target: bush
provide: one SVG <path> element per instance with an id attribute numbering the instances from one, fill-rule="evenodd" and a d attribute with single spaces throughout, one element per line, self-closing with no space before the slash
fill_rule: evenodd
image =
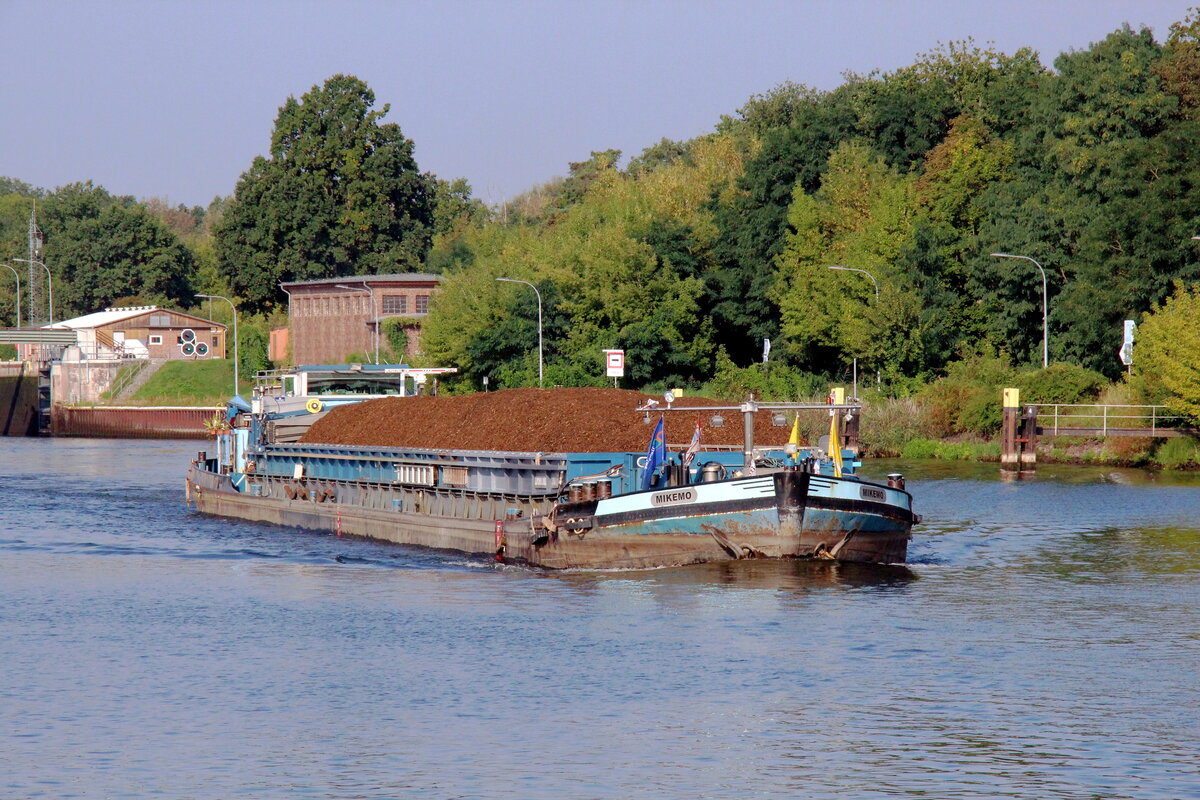
<path id="1" fill-rule="evenodd" d="M 0 344 L 0 361 L 11 361 L 16 359 L 16 349 L 15 345 L 7 344 Z"/>
<path id="2" fill-rule="evenodd" d="M 887 457 L 899 455 L 907 443 L 927 433 L 928 425 L 924 409 L 913 398 L 872 400 L 865 405 L 860 428 L 860 439 L 865 449 L 877 456 Z"/>
<path id="3" fill-rule="evenodd" d="M 391 361 L 395 363 L 404 363 L 407 353 L 409 338 L 404 325 L 412 322 L 406 318 L 393 317 L 382 320 L 381 325 L 381 335 L 391 355 Z"/>
<path id="4" fill-rule="evenodd" d="M 959 431 L 986 437 L 993 436 L 999 432 L 1003 418 L 1001 389 L 996 386 L 971 392 L 964 402 L 959 415 Z"/>
<path id="5" fill-rule="evenodd" d="M 1180 437 L 1165 439 L 1154 453 L 1151 460 L 1167 469 L 1195 468 L 1200 466 L 1200 440 L 1190 437 Z"/>
<path id="6" fill-rule="evenodd" d="M 1067 404 L 1089 402 L 1094 402 L 1101 389 L 1108 385 L 1108 379 L 1099 373 L 1074 364 L 1062 363 L 1053 363 L 1046 368 L 1024 373 L 1015 377 L 1014 385 L 1021 390 L 1022 401 L 1034 403 L 1060 403 Z"/>
<path id="7" fill-rule="evenodd" d="M 1149 463 L 1152 440 L 1147 438 L 1125 437 L 1114 437 L 1105 441 L 1100 454 L 1100 459 L 1106 463 L 1112 463 L 1125 466 L 1142 466 Z"/>
<path id="8" fill-rule="evenodd" d="M 268 358 L 269 350 L 268 346 L 269 340 L 268 335 L 259 324 L 250 324 L 241 326 L 238 332 L 238 356 L 240 377 L 247 379 L 252 378 L 258 371 L 268 369 L 272 366 Z"/>
<path id="9" fill-rule="evenodd" d="M 961 442 L 955 443 L 919 438 L 905 444 L 901 452 L 902 458 L 919 459 L 998 461 L 1000 449 L 997 443 Z"/>
<path id="10" fill-rule="evenodd" d="M 833 382 L 828 376 L 812 374 L 780 363 L 754 364 L 744 368 L 737 367 L 722 350 L 717 356 L 717 368 L 713 378 L 699 388 L 698 393 L 703 396 L 734 402 L 743 400 L 752 392 L 758 400 L 769 402 L 795 401 L 800 398 L 824 398 Z"/>
<path id="11" fill-rule="evenodd" d="M 947 366 L 947 375 L 926 387 L 917 397 L 925 409 L 929 435 L 941 437 L 970 433 L 985 436 L 993 435 L 999 428 L 1001 419 L 1001 388 L 1012 385 L 1016 375 L 1005 354 L 995 355 L 982 353 L 970 355 Z"/>

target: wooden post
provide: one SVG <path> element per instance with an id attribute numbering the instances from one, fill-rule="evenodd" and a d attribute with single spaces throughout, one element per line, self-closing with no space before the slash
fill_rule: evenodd
<path id="1" fill-rule="evenodd" d="M 843 446 L 847 449 L 851 450 L 856 458 L 860 455 L 860 442 L 859 433 L 862 409 L 860 407 L 857 411 L 849 412 L 843 412 L 842 416 Z"/>
<path id="2" fill-rule="evenodd" d="M 1036 472 L 1037 420 L 1037 405 L 1030 405 L 1025 407 L 1021 426 L 1021 434 L 1018 438 L 1018 443 L 1020 450 L 1019 464 L 1021 477 L 1032 477 Z"/>
<path id="3" fill-rule="evenodd" d="M 1018 427 L 1020 414 L 1019 389 L 1015 388 L 1004 388 L 1002 392 L 1002 413 L 1001 446 L 1000 464 L 1002 477 L 1011 479 L 1019 476 L 1020 466 L 1020 455 L 1017 442 Z"/>

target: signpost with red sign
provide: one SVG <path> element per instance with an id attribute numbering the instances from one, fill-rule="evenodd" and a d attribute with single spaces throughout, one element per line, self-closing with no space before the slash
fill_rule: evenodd
<path id="1" fill-rule="evenodd" d="M 606 360 L 607 376 L 614 378 L 614 388 L 617 384 L 617 379 L 624 376 L 624 370 L 625 362 L 623 350 L 615 349 L 608 349 L 603 350 Z"/>

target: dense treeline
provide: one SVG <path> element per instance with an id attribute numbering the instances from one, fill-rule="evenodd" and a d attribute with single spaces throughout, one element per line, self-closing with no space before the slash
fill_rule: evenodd
<path id="1" fill-rule="evenodd" d="M 566 380 L 599 373 L 598 348 L 624 347 L 637 382 L 695 382 L 710 377 L 723 357 L 743 367 L 760 357 L 764 337 L 772 339 L 771 359 L 813 373 L 841 372 L 852 360 L 895 381 L 939 372 L 965 351 L 1005 350 L 1018 362 L 1040 362 L 1042 284 L 1034 264 L 991 256 L 999 251 L 1035 258 L 1048 273 L 1050 356 L 1116 376 L 1122 319 L 1140 317 L 1170 293 L 1173 281 L 1200 278 L 1200 262 L 1191 240 L 1199 213 L 1196 100 L 1197 56 L 1196 25 L 1178 24 L 1165 44 L 1156 43 L 1148 30 L 1120 29 L 1085 51 L 1064 54 L 1047 70 L 1029 50 L 1007 55 L 965 44 L 951 44 L 892 74 L 850 77 L 831 93 L 786 84 L 752 100 L 708 135 L 683 143 L 661 141 L 620 170 L 611 150 L 574 165 L 565 181 L 537 189 L 507 207 L 505 217 L 439 240 L 432 256 L 447 270 L 447 287 L 428 329 L 427 350 L 473 373 L 528 380 L 529 300 L 520 290 L 488 283 L 500 274 L 530 279 L 554 297 L 552 359 Z M 869 275 L 827 269 L 831 264 L 865 270 Z"/>
<path id="2" fill-rule="evenodd" d="M 1116 377 L 1122 319 L 1140 319 L 1166 302 L 1179 314 L 1195 297 L 1179 287 L 1200 281 L 1200 191 L 1200 20 L 1194 12 L 1157 43 L 1148 29 L 1121 28 L 1085 50 L 1061 54 L 1049 68 L 1029 49 L 1005 54 L 967 42 L 948 44 L 895 72 L 850 76 L 832 92 L 786 83 L 751 99 L 707 133 L 685 142 L 663 140 L 624 163 L 618 150 L 596 151 L 560 178 L 493 209 L 485 209 L 462 180 L 448 182 L 418 170 L 413 147 L 361 79 L 338 75 L 281 107 L 267 156 L 255 159 L 230 195 L 201 210 L 117 197 L 85 182 L 47 193 L 7 178 L 0 185 L 0 242 L 7 253 L 22 254 L 29 207 L 36 197 L 60 308 L 80 313 L 125 300 L 191 305 L 195 291 L 230 295 L 265 325 L 285 302 L 277 283 L 291 279 L 423 269 L 445 276 L 422 334 L 427 361 L 460 367 L 460 387 L 529 385 L 537 380 L 537 304 L 533 291 L 496 277 L 530 280 L 542 293 L 547 384 L 603 384 L 603 348 L 626 350 L 628 385 L 704 384 L 797 393 L 812 375 L 843 375 L 851 364 L 902 394 L 972 353 L 1002 353 L 1015 364 L 1041 364 L 1043 280 L 1032 262 L 993 257 L 999 251 L 1035 259 L 1047 272 L 1050 358 Z M 12 318 L 11 288 L 0 291 L 0 315 Z M 751 368 L 762 356 L 764 339 L 771 339 L 771 366 Z"/>

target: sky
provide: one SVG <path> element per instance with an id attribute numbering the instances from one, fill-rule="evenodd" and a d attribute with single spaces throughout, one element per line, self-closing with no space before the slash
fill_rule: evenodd
<path id="1" fill-rule="evenodd" d="M 549 2 L 224 0 L 31 0 L 0 0 L 0 173 L 47 189 L 88 179 L 116 194 L 200 207 L 232 191 L 256 155 L 266 154 L 278 107 L 339 72 L 364 79 L 414 145 L 418 166 L 445 179 L 467 178 L 476 196 L 493 205 L 566 172 L 568 163 L 613 147 L 632 157 L 664 137 L 683 140 L 706 133 L 750 98 L 789 80 L 827 90 L 842 84 L 844 73 L 900 69 L 943 43 L 970 38 L 1008 53 L 1030 46 L 1048 67 L 1061 52 L 1084 49 L 1124 24 L 1150 27 L 1161 42 L 1190 3 L 1164 0 L 807 0 Z"/>

